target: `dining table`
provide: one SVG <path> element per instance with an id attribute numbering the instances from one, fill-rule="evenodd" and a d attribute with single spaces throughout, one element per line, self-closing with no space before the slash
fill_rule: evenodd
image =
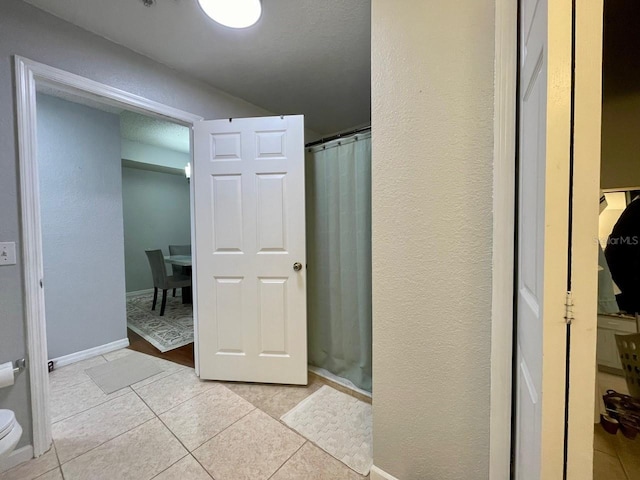
<path id="1" fill-rule="evenodd" d="M 192 255 L 170 255 L 164 257 L 165 262 L 173 265 L 182 267 L 183 275 L 191 277 L 192 275 Z M 192 286 L 188 287 L 182 287 L 182 304 L 189 304 L 193 303 L 192 296 Z"/>

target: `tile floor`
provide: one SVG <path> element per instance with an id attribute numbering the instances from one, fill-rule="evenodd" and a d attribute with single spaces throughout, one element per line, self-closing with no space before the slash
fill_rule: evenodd
<path id="1" fill-rule="evenodd" d="M 594 480 L 640 480 L 640 437 L 630 441 L 619 432 L 615 435 L 611 435 L 604 431 L 600 425 L 596 424 L 594 430 Z M 628 394 L 626 383 L 624 377 L 598 371 L 598 383 L 600 394 L 604 394 L 608 388 L 618 392 Z"/>
<path id="2" fill-rule="evenodd" d="M 212 382 L 202 382 L 195 376 L 193 369 L 151 356 L 164 372 L 106 396 L 85 373 L 84 369 L 127 355 L 145 355 L 127 348 L 58 369 L 50 373 L 53 447 L 43 456 L 20 465 L 0 475 L 0 480 L 116 480 L 120 479 L 143 480 L 268 480 L 360 480 L 364 478 L 335 459 L 279 421 L 279 417 L 323 385 L 319 378 L 311 375 L 308 387 L 277 386 Z"/>

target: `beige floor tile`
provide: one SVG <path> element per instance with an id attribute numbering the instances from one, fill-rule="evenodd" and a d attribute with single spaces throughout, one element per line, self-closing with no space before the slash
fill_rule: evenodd
<path id="1" fill-rule="evenodd" d="M 594 449 L 610 455 L 616 456 L 616 436 L 610 434 L 605 431 L 600 424 L 594 424 Z"/>
<path id="2" fill-rule="evenodd" d="M 127 355 L 134 354 L 138 354 L 143 355 L 139 352 L 127 348 L 124 348 L 117 350 L 101 355 L 108 361 L 112 361 L 123 357 Z"/>
<path id="3" fill-rule="evenodd" d="M 58 467 L 58 460 L 54 446 L 51 449 L 41 456 L 19 465 L 7 471 L 0 475 L 0 480 L 32 480 L 57 467 Z"/>
<path id="4" fill-rule="evenodd" d="M 188 455 L 166 470 L 156 477 L 154 477 L 154 480 L 211 480 L 212 478 L 200 464 L 190 455 Z"/>
<path id="5" fill-rule="evenodd" d="M 132 388 L 135 389 L 141 388 L 155 382 L 181 370 L 186 370 L 188 372 L 187 367 L 183 367 L 177 364 L 173 364 L 180 368 L 173 368 L 169 370 L 164 370 L 161 372 L 138 382 L 131 385 Z M 193 370 L 190 371 L 193 372 Z"/>
<path id="6" fill-rule="evenodd" d="M 365 478 L 352 470 L 311 443 L 308 442 L 290 458 L 270 480 L 298 480 L 302 479 L 309 480 L 361 480 Z"/>
<path id="7" fill-rule="evenodd" d="M 594 469 L 593 480 L 627 480 L 626 476 L 618 458 L 596 450 L 594 453 Z"/>
<path id="8" fill-rule="evenodd" d="M 286 387 L 274 395 L 261 402 L 258 407 L 273 417 L 277 419 L 295 407 L 295 406 L 320 388 L 323 384 L 317 381 L 311 383 L 306 387 Z"/>
<path id="9" fill-rule="evenodd" d="M 282 390 L 283 386 L 279 385 L 259 384 L 229 382 L 224 384 L 226 386 L 235 393 L 242 397 L 254 405 L 259 406 L 263 404 Z"/>
<path id="10" fill-rule="evenodd" d="M 153 413 L 135 393 L 131 392 L 59 422 L 52 425 L 52 432 L 60 462 L 64 463 L 149 420 L 155 416 Z"/>
<path id="11" fill-rule="evenodd" d="M 145 480 L 150 479 L 170 466 L 188 453 L 165 426 L 157 419 L 153 419 L 120 436 L 113 439 L 63 465 L 62 469 L 65 480 L 122 480 L 126 479 Z"/>
<path id="12" fill-rule="evenodd" d="M 63 476 L 62 475 L 61 470 L 58 466 L 58 468 L 46 473 L 43 475 L 36 478 L 35 480 L 63 480 Z"/>
<path id="13" fill-rule="evenodd" d="M 305 441 L 304 439 L 263 412 L 255 410 L 196 450 L 193 455 L 208 471 L 217 480 L 266 480 L 287 460 L 294 454 Z"/>
<path id="14" fill-rule="evenodd" d="M 628 439 L 619 432 L 615 437 L 616 451 L 629 480 L 640 480 L 640 436 L 633 440 Z"/>
<path id="15" fill-rule="evenodd" d="M 49 374 L 49 381 L 52 389 L 58 389 L 73 386 L 90 380 L 90 377 L 84 372 L 87 369 L 107 362 L 101 355 L 68 365 L 63 367 L 57 368 Z"/>
<path id="16" fill-rule="evenodd" d="M 120 390 L 107 395 L 91 380 L 73 386 L 51 389 L 51 397 L 50 404 L 52 420 L 54 423 L 101 404 L 132 391 L 129 387 Z"/>
<path id="17" fill-rule="evenodd" d="M 190 451 L 196 448 L 253 410 L 254 406 L 221 384 L 213 384 L 212 388 L 166 412 L 159 417 L 167 426 Z"/>
<path id="18" fill-rule="evenodd" d="M 159 415 L 184 402 L 212 388 L 217 384 L 213 382 L 202 381 L 196 377 L 194 372 L 189 370 L 181 370 L 146 386 L 138 387 L 134 387 L 134 389 L 155 413 Z"/>

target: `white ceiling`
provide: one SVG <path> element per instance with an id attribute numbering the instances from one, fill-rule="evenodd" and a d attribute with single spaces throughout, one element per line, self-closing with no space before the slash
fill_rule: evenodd
<path id="1" fill-rule="evenodd" d="M 370 122 L 370 0 L 263 0 L 263 16 L 255 26 L 242 30 L 234 30 L 218 25 L 203 14 L 195 0 L 157 0 L 152 7 L 145 7 L 140 0 L 24 0 L 29 3 L 84 28 L 275 113 L 305 114 L 307 127 L 321 134 L 328 134 Z"/>

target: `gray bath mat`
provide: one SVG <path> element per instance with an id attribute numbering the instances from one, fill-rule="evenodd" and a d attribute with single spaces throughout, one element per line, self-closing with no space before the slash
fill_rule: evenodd
<path id="1" fill-rule="evenodd" d="M 164 371 L 151 361 L 138 355 L 127 355 L 123 357 L 85 370 L 85 371 L 102 390 L 105 394 L 109 394 Z"/>
<path id="2" fill-rule="evenodd" d="M 372 465 L 372 409 L 370 405 L 328 386 L 324 386 L 313 394 L 305 399 L 290 411 L 281 417 L 282 421 L 317 445 L 331 455 L 362 475 L 367 475 Z"/>

